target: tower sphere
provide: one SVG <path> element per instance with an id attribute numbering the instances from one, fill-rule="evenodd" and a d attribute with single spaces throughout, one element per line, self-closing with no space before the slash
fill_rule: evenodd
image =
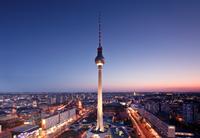
<path id="1" fill-rule="evenodd" d="M 101 46 L 97 48 L 97 55 L 95 59 L 95 63 L 98 65 L 103 65 L 105 62 L 105 60 L 102 53 L 103 48 Z"/>

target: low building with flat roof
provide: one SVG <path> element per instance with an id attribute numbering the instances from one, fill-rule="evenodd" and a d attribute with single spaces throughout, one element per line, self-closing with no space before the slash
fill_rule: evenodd
<path id="1" fill-rule="evenodd" d="M 130 138 L 129 133 L 126 131 L 127 130 L 122 127 L 112 127 L 110 128 L 111 138 Z"/>
<path id="2" fill-rule="evenodd" d="M 23 126 L 19 126 L 15 128 L 11 131 L 13 138 L 19 138 L 23 137 L 28 138 L 34 138 L 39 136 L 39 126 L 35 125 L 21 125 Z"/>
<path id="3" fill-rule="evenodd" d="M 23 124 L 23 121 L 15 115 L 6 115 L 8 116 L 4 116 L 0 117 L 0 125 L 2 126 L 2 130 L 13 128 L 15 127 Z"/>

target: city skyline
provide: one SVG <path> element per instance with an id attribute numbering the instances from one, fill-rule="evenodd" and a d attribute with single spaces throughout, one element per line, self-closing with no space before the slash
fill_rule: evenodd
<path id="1" fill-rule="evenodd" d="M 196 1 L 192 3 L 188 1 L 156 1 L 152 2 L 144 1 L 110 1 L 105 3 L 105 1 L 78 1 L 74 2 L 70 1 L 65 2 L 63 1 L 58 2 L 52 1 L 47 3 L 38 1 L 22 1 L 18 2 L 10 1 L 0 1 L 0 16 L 2 20 L 0 24 L 0 48 L 0 61 L 1 65 L 0 72 L 0 91 L 22 91 L 39 92 L 44 91 L 48 92 L 55 91 L 96 91 L 96 69 L 93 63 L 93 59 L 96 55 L 94 52 L 98 44 L 98 24 L 97 20 L 99 11 L 102 13 L 103 27 L 103 40 L 102 44 L 105 50 L 105 55 L 108 63 L 105 68 L 103 83 L 105 89 L 102 91 L 188 91 L 200 92 L 200 63 L 199 61 L 200 41 L 198 37 L 200 34 L 200 2 Z"/>

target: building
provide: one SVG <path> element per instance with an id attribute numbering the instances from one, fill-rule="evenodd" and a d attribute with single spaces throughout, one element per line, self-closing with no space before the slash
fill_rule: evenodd
<path id="1" fill-rule="evenodd" d="M 81 100 L 78 100 L 77 107 L 78 105 L 78 109 L 82 109 L 83 107 L 82 108 L 82 104 Z"/>
<path id="2" fill-rule="evenodd" d="M 183 113 L 183 118 L 186 124 L 196 123 L 200 122 L 200 104 L 197 102 L 189 101 L 185 101 L 185 103 L 183 103 L 183 108 L 182 115 Z"/>
<path id="3" fill-rule="evenodd" d="M 2 126 L 2 130 L 9 129 L 7 128 L 12 128 L 23 124 L 23 121 L 15 115 L 6 115 L 8 116 L 4 116 L 0 117 L 0 125 Z"/>
<path id="4" fill-rule="evenodd" d="M 144 106 L 145 110 L 146 110 L 152 113 L 153 114 L 158 114 L 156 113 L 160 112 L 160 104 L 158 100 L 156 99 L 153 99 L 145 101 L 145 105 Z"/>
<path id="5" fill-rule="evenodd" d="M 56 97 L 52 97 L 54 96 L 50 97 L 49 102 L 50 100 L 50 104 L 55 104 L 56 102 Z"/>
<path id="6" fill-rule="evenodd" d="M 191 103 L 184 103 L 183 106 L 183 117 L 185 122 L 188 123 L 192 123 L 194 119 L 194 115 L 193 104 Z"/>
<path id="7" fill-rule="evenodd" d="M 32 107 L 37 107 L 38 103 L 37 105 L 37 100 L 33 100 L 32 105 Z"/>
<path id="8" fill-rule="evenodd" d="M 15 128 L 11 131 L 12 135 L 13 138 L 35 138 L 39 136 L 39 126 L 35 125 L 23 125 Z"/>
<path id="9" fill-rule="evenodd" d="M 175 126 L 173 126 L 169 125 L 161 120 L 151 113 L 147 111 L 143 108 L 138 108 L 138 111 L 142 117 L 148 120 L 153 126 L 161 136 L 171 138 L 175 138 Z"/>
<path id="10" fill-rule="evenodd" d="M 73 119 L 76 117 L 76 109 L 74 108 L 63 112 L 48 116 L 42 119 L 42 128 L 45 130 L 55 126 L 68 120 Z"/>
<path id="11" fill-rule="evenodd" d="M 110 129 L 110 134 L 111 138 L 131 138 L 126 130 L 127 129 L 125 129 L 122 127 L 113 127 L 111 128 Z"/>

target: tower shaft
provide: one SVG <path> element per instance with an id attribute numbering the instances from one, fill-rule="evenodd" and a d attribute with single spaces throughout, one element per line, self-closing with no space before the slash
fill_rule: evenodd
<path id="1" fill-rule="evenodd" d="M 102 132 L 104 132 L 103 119 L 103 111 L 102 96 L 102 70 L 103 68 L 100 64 L 98 67 L 98 96 L 97 111 L 97 124 L 96 129 Z"/>

